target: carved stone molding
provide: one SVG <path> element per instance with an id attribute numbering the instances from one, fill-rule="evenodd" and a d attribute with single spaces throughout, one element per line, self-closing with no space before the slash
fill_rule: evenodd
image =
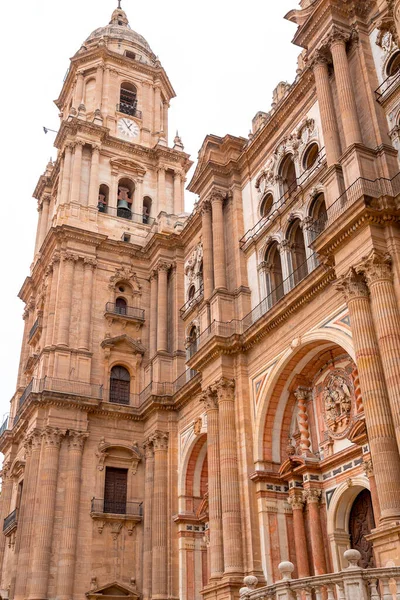
<path id="1" fill-rule="evenodd" d="M 226 193 L 225 193 L 220 190 L 216 189 L 211 192 L 208 198 L 211 203 L 218 202 L 219 202 L 223 203 L 226 197 Z"/>
<path id="2" fill-rule="evenodd" d="M 201 215 L 211 213 L 211 203 L 209 199 L 206 199 L 201 203 L 200 210 Z"/>
<path id="3" fill-rule="evenodd" d="M 200 394 L 199 401 L 204 404 L 206 410 L 218 410 L 218 400 L 216 390 L 211 386 L 210 386 Z"/>
<path id="4" fill-rule="evenodd" d="M 379 281 L 387 280 L 392 282 L 393 278 L 392 265 L 392 259 L 390 255 L 380 253 L 373 249 L 370 254 L 362 260 L 360 264 L 356 266 L 356 272 L 364 275 L 369 286 Z"/>
<path id="5" fill-rule="evenodd" d="M 65 435 L 65 431 L 59 429 L 55 427 L 46 427 L 42 434 L 41 434 L 47 447 L 60 447 L 63 439 Z"/>
<path id="6" fill-rule="evenodd" d="M 336 285 L 336 289 L 341 292 L 342 292 L 346 300 L 347 301 L 358 298 L 368 298 L 369 294 L 368 288 L 365 281 L 363 277 L 356 272 L 354 268 L 351 268 L 347 274 L 341 277 L 338 281 Z"/>
<path id="7" fill-rule="evenodd" d="M 84 445 L 86 440 L 89 436 L 89 434 L 85 432 L 76 431 L 72 430 L 68 430 L 68 446 L 69 450 L 77 450 L 81 452 L 83 451 Z"/>
<path id="8" fill-rule="evenodd" d="M 128 283 L 131 287 L 135 295 L 141 293 L 142 287 L 138 279 L 136 272 L 130 267 L 125 267 L 125 266 L 116 270 L 116 272 L 110 277 L 109 282 L 109 289 L 114 290 L 115 286 L 118 282 L 124 282 Z"/>
<path id="9" fill-rule="evenodd" d="M 305 499 L 301 493 L 296 493 L 294 494 L 289 496 L 287 500 L 289 505 L 291 505 L 291 506 L 293 510 L 300 509 L 298 510 L 303 510 L 305 503 Z"/>
<path id="10" fill-rule="evenodd" d="M 94 270 L 97 266 L 97 260 L 93 258 L 86 257 L 83 259 L 84 267 L 87 268 L 91 268 Z"/>
<path id="11" fill-rule="evenodd" d="M 169 433 L 167 432 L 157 431 L 151 436 L 151 440 L 153 444 L 154 449 L 155 450 L 153 451 L 168 450 Z"/>
<path id="12" fill-rule="evenodd" d="M 146 460 L 151 459 L 154 457 L 154 448 L 152 440 L 149 437 L 143 444 L 144 455 Z"/>
<path id="13" fill-rule="evenodd" d="M 30 433 L 27 436 L 24 442 L 24 446 L 27 457 L 32 453 L 33 450 L 38 450 L 41 448 L 42 440 L 42 433 L 39 429 L 35 429 Z"/>
<path id="14" fill-rule="evenodd" d="M 159 261 L 156 266 L 157 271 L 161 271 L 168 272 L 172 267 L 173 266 L 172 263 L 169 263 L 165 261 Z"/>

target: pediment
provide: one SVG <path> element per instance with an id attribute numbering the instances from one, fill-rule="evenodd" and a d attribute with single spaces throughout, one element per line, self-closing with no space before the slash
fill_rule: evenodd
<path id="1" fill-rule="evenodd" d="M 144 176 L 146 170 L 143 166 L 136 162 L 129 159 L 114 158 L 110 160 L 110 162 L 112 169 L 115 169 L 121 172 L 128 172 L 140 176 Z"/>
<path id="2" fill-rule="evenodd" d="M 101 343 L 101 348 L 117 348 L 120 350 L 126 349 L 133 352 L 135 354 L 139 354 L 144 355 L 145 349 L 143 345 L 138 341 L 125 334 L 119 336 L 107 338 Z"/>
<path id="3" fill-rule="evenodd" d="M 279 470 L 279 476 L 285 480 L 285 476 L 291 475 L 296 468 L 304 465 L 305 461 L 302 457 L 296 456 L 291 456 L 282 464 Z"/>
<path id="4" fill-rule="evenodd" d="M 115 581 L 91 590 L 85 594 L 87 598 L 94 600 L 104 598 L 114 598 L 116 599 L 121 598 L 135 600 L 139 598 L 139 595 L 136 590 L 124 584 Z"/>

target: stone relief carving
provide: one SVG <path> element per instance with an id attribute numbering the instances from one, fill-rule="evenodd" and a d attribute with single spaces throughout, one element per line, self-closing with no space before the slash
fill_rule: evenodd
<path id="1" fill-rule="evenodd" d="M 190 256 L 186 262 L 184 268 L 185 276 L 185 280 L 186 298 L 188 298 L 189 289 L 194 285 L 196 292 L 201 288 L 202 284 L 202 270 L 203 252 L 203 248 L 200 242 L 194 249 Z"/>
<path id="2" fill-rule="evenodd" d="M 328 428 L 330 437 L 340 438 L 345 437 L 348 431 L 351 420 L 352 406 L 352 401 L 354 396 L 353 385 L 350 379 L 343 370 L 335 370 L 325 379 L 322 395 L 325 422 Z"/>
<path id="3" fill-rule="evenodd" d="M 134 294 L 141 294 L 142 287 L 137 277 L 136 272 L 131 268 L 127 267 L 123 267 L 116 270 L 115 274 L 110 277 L 109 284 L 109 289 L 114 290 L 116 283 L 124 281 L 129 283 L 131 287 Z"/>

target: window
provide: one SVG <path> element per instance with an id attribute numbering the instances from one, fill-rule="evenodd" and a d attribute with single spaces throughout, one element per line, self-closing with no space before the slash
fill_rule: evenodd
<path id="1" fill-rule="evenodd" d="M 260 214 L 261 218 L 268 216 L 272 208 L 273 204 L 273 196 L 271 193 L 267 193 L 263 199 L 260 206 Z"/>
<path id="2" fill-rule="evenodd" d="M 127 486 L 128 470 L 119 468 L 110 467 L 106 467 L 104 494 L 104 513 L 121 514 L 126 514 L 127 492 Z"/>
<path id="3" fill-rule="evenodd" d="M 313 221 L 312 227 L 310 228 L 311 236 L 312 240 L 314 240 L 318 234 L 322 232 L 325 228 L 327 221 L 327 212 L 325 203 L 324 194 L 320 192 L 314 199 L 311 205 L 310 210 L 310 216 L 312 217 Z"/>
<path id="4" fill-rule="evenodd" d="M 128 371 L 125 367 L 119 366 L 114 366 L 111 371 L 110 380 L 110 386 L 109 401 L 112 403 L 116 403 L 124 405 L 130 405 L 130 375 Z"/>
<path id="5" fill-rule="evenodd" d="M 149 222 L 151 211 L 152 201 L 150 197 L 146 196 L 143 200 L 143 224 L 148 224 Z"/>
<path id="6" fill-rule="evenodd" d="M 303 168 L 306 170 L 311 169 L 315 164 L 318 158 L 319 150 L 318 144 L 314 142 L 309 145 L 304 154 L 303 159 Z"/>
<path id="7" fill-rule="evenodd" d="M 192 356 L 194 355 L 197 350 L 197 341 L 198 333 L 197 326 L 193 325 L 190 330 L 188 338 L 188 347 L 187 345 L 188 351 L 188 360 Z"/>
<path id="8" fill-rule="evenodd" d="M 117 210 L 117 216 L 123 218 L 127 219 L 131 219 L 132 215 L 131 207 L 132 205 L 134 190 L 135 189 L 134 184 L 129 178 L 124 178 L 119 181 L 118 187 Z"/>
<path id="9" fill-rule="evenodd" d="M 120 91 L 120 96 L 119 111 L 125 114 L 132 116 L 136 116 L 137 102 L 137 92 L 136 88 L 133 84 L 125 82 L 126 83 L 122 83 Z"/>
<path id="10" fill-rule="evenodd" d="M 103 184 L 101 184 L 99 189 L 98 202 L 98 211 L 101 212 L 106 213 L 109 199 L 109 189 L 107 185 Z"/>
<path id="11" fill-rule="evenodd" d="M 287 234 L 290 245 L 291 269 L 294 276 L 294 284 L 296 285 L 307 275 L 306 252 L 303 233 L 299 219 L 295 219 L 290 226 Z"/>
<path id="12" fill-rule="evenodd" d="M 266 272 L 266 292 L 271 306 L 281 299 L 284 295 L 283 278 L 283 273 L 278 243 L 275 241 L 270 245 L 265 254 Z"/>
<path id="13" fill-rule="evenodd" d="M 193 299 L 195 295 L 196 290 L 194 285 L 191 285 L 188 291 L 188 301 L 193 300 Z"/>
<path id="14" fill-rule="evenodd" d="M 126 51 L 125 54 L 125 56 L 131 59 L 135 60 L 136 58 L 136 57 L 135 53 L 130 51 Z"/>
<path id="15" fill-rule="evenodd" d="M 279 174 L 281 178 L 281 194 L 284 195 L 289 194 L 294 191 L 297 187 L 297 180 L 295 166 L 293 161 L 293 157 L 289 153 L 284 159 L 281 164 L 279 171 Z"/>
<path id="16" fill-rule="evenodd" d="M 392 77 L 397 74 L 400 68 L 400 51 L 396 51 L 389 60 L 387 64 L 386 71 L 387 78 L 388 77 Z"/>
<path id="17" fill-rule="evenodd" d="M 125 299 L 120 297 L 119 296 L 116 300 L 115 307 L 115 312 L 118 314 L 122 315 L 126 315 L 127 313 L 127 303 Z"/>

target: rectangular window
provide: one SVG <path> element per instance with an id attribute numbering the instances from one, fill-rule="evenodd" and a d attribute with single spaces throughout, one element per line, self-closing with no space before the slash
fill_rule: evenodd
<path id="1" fill-rule="evenodd" d="M 106 467 L 104 497 L 104 513 L 122 514 L 126 514 L 127 490 L 127 483 L 128 471 L 127 469 L 123 469 L 111 467 Z"/>

